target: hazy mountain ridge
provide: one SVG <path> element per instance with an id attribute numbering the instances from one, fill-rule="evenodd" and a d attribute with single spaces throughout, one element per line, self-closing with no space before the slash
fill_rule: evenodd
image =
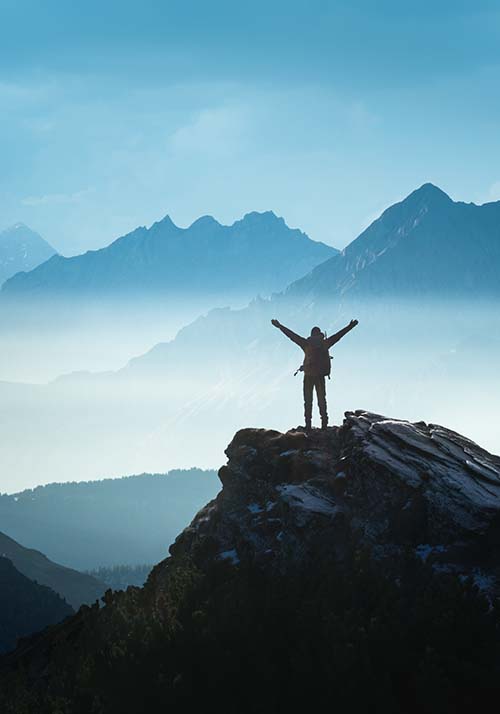
<path id="1" fill-rule="evenodd" d="M 148 474 L 87 482 L 54 483 L 10 495 L 0 495 L 0 521 L 5 532 L 21 542 L 34 543 L 51 558 L 69 567 L 81 570 L 93 570 L 103 566 L 135 565 L 155 562 L 163 557 L 179 530 L 183 528 L 204 503 L 216 494 L 218 486 L 215 472 L 193 469 L 185 471 L 176 470 L 165 474 Z"/>
<path id="2" fill-rule="evenodd" d="M 209 216 L 202 217 L 185 229 L 177 227 L 168 217 L 148 228 L 141 227 L 101 249 L 70 258 L 55 256 L 34 271 L 17 275 L 6 283 L 0 293 L 0 331 L 3 337 L 3 349 L 0 353 L 0 379 L 18 382 L 45 382 L 63 373 L 88 369 L 93 371 L 116 370 L 134 355 L 143 353 L 153 344 L 173 338 L 182 327 L 213 308 L 220 306 L 242 307 L 257 295 L 272 295 L 338 251 L 333 248 L 311 240 L 301 230 L 288 228 L 283 219 L 270 212 L 251 213 L 229 226 L 223 226 Z M 37 360 L 31 359 L 32 350 L 37 352 Z"/>
<path id="3" fill-rule="evenodd" d="M 72 607 L 59 595 L 47 586 L 37 583 L 23 575 L 14 565 L 11 560 L 4 556 L 0 556 L 0 655 L 15 648 L 19 639 L 28 636 L 62 620 L 74 612 Z"/>
<path id="4" fill-rule="evenodd" d="M 6 281 L 21 271 L 30 271 L 57 254 L 55 249 L 37 233 L 33 231 L 21 222 L 0 232 L 0 287 Z"/>
<path id="5" fill-rule="evenodd" d="M 234 295 L 245 296 L 249 299 L 259 293 L 268 295 L 279 290 L 337 252 L 334 248 L 311 240 L 300 230 L 290 228 L 272 212 L 262 213 L 252 212 L 230 226 L 223 226 L 210 216 L 203 216 L 186 229 L 178 228 L 168 216 L 148 228 L 141 227 L 118 239 L 105 248 L 69 258 L 58 256 L 29 274 L 18 276 L 7 282 L 2 289 L 2 296 L 79 296 L 162 295 L 192 295 L 200 292 L 209 295 Z"/>
<path id="6" fill-rule="evenodd" d="M 31 580 L 48 587 L 66 600 L 76 610 L 82 603 L 91 604 L 101 597 L 105 589 L 105 585 L 93 577 L 53 562 L 42 553 L 37 550 L 25 547 L 4 533 L 0 533 L 0 554 L 9 559 L 20 573 Z M 57 537 L 61 538 L 63 534 L 59 533 Z"/>

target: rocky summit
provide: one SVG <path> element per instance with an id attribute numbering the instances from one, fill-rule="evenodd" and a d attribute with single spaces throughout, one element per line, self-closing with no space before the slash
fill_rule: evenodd
<path id="1" fill-rule="evenodd" d="M 346 412 L 344 425 L 306 434 L 302 429 L 283 433 L 261 429 L 245 429 L 238 432 L 226 450 L 229 462 L 218 471 L 223 487 L 217 498 L 200 511 L 192 523 L 178 538 L 170 550 L 174 557 L 182 553 L 197 556 L 201 567 L 211 558 L 223 559 L 235 565 L 243 561 L 282 571 L 293 561 L 313 559 L 319 550 L 329 549 L 341 559 L 353 540 L 370 548 L 373 558 L 386 561 L 397 569 L 398 558 L 407 558 L 409 551 L 438 571 L 472 578 L 479 588 L 492 596 L 498 593 L 500 582 L 500 460 L 461 435 L 438 425 L 397 420 L 364 411 Z"/>
<path id="2" fill-rule="evenodd" d="M 322 431 L 245 429 L 236 434 L 226 451 L 229 460 L 219 471 L 223 490 L 197 514 L 171 547 L 171 555 L 153 569 L 144 587 L 105 593 L 102 606 L 82 607 L 74 616 L 21 643 L 17 650 L 0 661 L 0 710 L 8 714 L 64 714 L 216 711 L 243 714 L 287 714 L 332 709 L 343 714 L 371 711 L 387 714 L 460 714 L 485 708 L 500 697 L 499 517 L 500 459 L 447 428 L 422 422 L 410 423 L 363 411 L 347 412 L 343 425 Z"/>

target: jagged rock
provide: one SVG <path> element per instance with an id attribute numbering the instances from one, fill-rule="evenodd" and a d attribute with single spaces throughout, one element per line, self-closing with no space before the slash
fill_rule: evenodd
<path id="1" fill-rule="evenodd" d="M 282 433 L 261 429 L 245 429 L 238 432 L 226 450 L 228 462 L 219 472 L 223 487 L 218 497 L 204 508 L 171 547 L 171 555 L 190 554 L 201 567 L 205 567 L 215 558 L 227 560 L 235 565 L 244 560 L 282 571 L 290 563 L 313 557 L 317 547 L 330 548 L 340 558 L 353 541 L 370 548 L 374 557 L 385 560 L 397 571 L 399 561 L 411 552 L 438 570 L 473 578 L 479 587 L 491 595 L 497 594 L 500 584 L 500 460 L 461 435 L 438 425 L 400 421 L 364 411 L 346 412 L 344 425 L 308 435 L 298 429 Z"/>

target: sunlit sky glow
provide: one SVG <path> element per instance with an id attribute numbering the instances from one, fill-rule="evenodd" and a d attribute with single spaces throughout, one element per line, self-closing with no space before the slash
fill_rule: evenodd
<path id="1" fill-rule="evenodd" d="M 66 255 L 101 246 L 138 225 L 149 224 L 168 213 L 181 226 L 207 213 L 228 224 L 250 210 L 272 210 L 316 238 L 342 248 L 384 208 L 428 180 L 438 184 L 456 200 L 483 202 L 500 198 L 500 11 L 494 2 L 419 2 L 255 1 L 251 3 L 110 0 L 63 3 L 58 0 L 0 0 L 0 229 L 21 220 L 37 230 Z"/>

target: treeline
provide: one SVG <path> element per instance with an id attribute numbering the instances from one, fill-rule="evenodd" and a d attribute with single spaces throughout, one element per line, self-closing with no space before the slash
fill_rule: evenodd
<path id="1" fill-rule="evenodd" d="M 110 567 L 103 566 L 87 571 L 87 573 L 108 585 L 114 590 L 118 590 L 125 589 L 129 586 L 134 586 L 141 587 L 145 582 L 153 566 L 152 564 L 139 564 L 134 566 L 124 565 L 117 565 Z"/>

